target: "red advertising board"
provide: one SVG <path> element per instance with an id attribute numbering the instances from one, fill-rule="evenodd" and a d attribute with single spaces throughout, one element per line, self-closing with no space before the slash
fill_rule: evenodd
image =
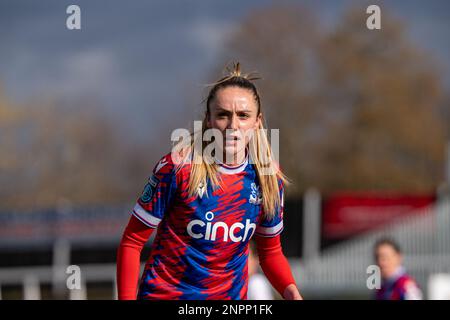
<path id="1" fill-rule="evenodd" d="M 322 221 L 322 232 L 323 238 L 333 240 L 343 239 L 371 230 L 384 226 L 389 223 L 398 218 L 407 216 L 425 214 L 425 210 L 416 210 L 433 204 L 436 200 L 436 196 L 431 194 L 419 195 L 392 194 L 368 192 L 364 193 L 360 192 L 349 192 L 347 193 L 337 193 L 326 197 L 323 202 Z"/>

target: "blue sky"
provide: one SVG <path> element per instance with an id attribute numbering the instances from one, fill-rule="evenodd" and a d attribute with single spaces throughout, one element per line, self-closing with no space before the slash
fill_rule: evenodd
<path id="1" fill-rule="evenodd" d="M 263 0 L 235 1 L 180 0 L 176 1 L 120 1 L 0 0 L 0 84 L 12 100 L 19 103 L 52 97 L 60 103 L 73 104 L 77 107 L 83 107 L 79 99 L 89 99 L 99 104 L 107 115 L 117 120 L 117 125 L 138 136 L 171 129 L 181 125 L 188 126 L 188 120 L 183 115 L 185 110 L 201 109 L 199 105 L 204 93 L 201 85 L 215 79 L 209 79 L 211 70 L 226 63 L 219 60 L 224 42 L 241 20 L 252 10 L 273 2 Z M 369 1 L 368 4 L 379 4 L 383 10 L 388 10 L 405 23 L 411 40 L 434 55 L 444 65 L 442 70 L 446 84 L 450 83 L 450 44 L 448 37 L 450 22 L 450 2 L 443 0 L 421 1 L 417 0 L 397 1 Z M 309 1 L 296 1 L 312 8 L 324 24 L 331 28 L 346 8 L 362 1 L 342 0 Z M 70 4 L 78 4 L 82 11 L 82 31 L 70 31 L 65 28 L 66 8 Z"/>

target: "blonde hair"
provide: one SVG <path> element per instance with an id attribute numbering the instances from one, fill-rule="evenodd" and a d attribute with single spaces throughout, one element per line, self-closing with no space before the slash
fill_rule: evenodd
<path id="1" fill-rule="evenodd" d="M 242 74 L 240 68 L 240 62 L 234 63 L 231 69 L 227 67 L 228 75 L 213 83 L 206 100 L 206 109 L 205 116 L 202 122 L 202 127 L 201 132 L 192 132 L 187 144 L 184 140 L 174 146 L 182 159 L 177 167 L 177 171 L 186 162 L 191 161 L 191 167 L 188 192 L 189 196 L 194 196 L 198 195 L 199 187 L 206 186 L 208 180 L 212 183 L 213 189 L 222 188 L 222 181 L 218 169 L 218 165 L 211 159 L 205 159 L 210 156 L 203 152 L 208 143 L 203 140 L 204 133 L 208 129 L 207 120 L 209 116 L 209 106 L 211 102 L 215 97 L 217 91 L 223 88 L 234 86 L 250 90 L 253 94 L 258 106 L 258 116 L 261 112 L 260 99 L 256 88 L 251 81 L 259 78 L 251 73 L 249 74 Z M 249 143 L 249 155 L 254 165 L 256 173 L 262 193 L 262 203 L 265 218 L 271 219 L 275 216 L 277 208 L 280 208 L 282 199 L 280 199 L 279 184 L 279 179 L 283 185 L 288 185 L 290 180 L 283 174 L 278 164 L 274 161 L 271 148 L 267 134 L 267 130 L 264 129 L 264 119 L 261 114 L 262 119 L 260 127 L 256 130 Z M 195 146 L 201 146 L 201 150 L 195 150 Z"/>

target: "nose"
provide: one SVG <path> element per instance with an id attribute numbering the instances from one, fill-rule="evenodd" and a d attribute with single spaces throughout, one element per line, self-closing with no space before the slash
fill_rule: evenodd
<path id="1" fill-rule="evenodd" d="M 228 126 L 228 130 L 229 129 L 237 130 L 239 126 L 237 117 L 234 113 L 230 119 Z"/>

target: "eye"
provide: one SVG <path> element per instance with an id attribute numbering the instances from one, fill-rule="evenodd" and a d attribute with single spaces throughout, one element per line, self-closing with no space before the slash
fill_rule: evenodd
<path id="1" fill-rule="evenodd" d="M 241 118 L 242 118 L 246 119 L 250 117 L 249 114 L 245 113 L 240 113 L 237 115 Z"/>
<path id="2" fill-rule="evenodd" d="M 217 114 L 217 118 L 226 118 L 227 117 L 227 113 L 225 112 L 220 112 Z"/>

